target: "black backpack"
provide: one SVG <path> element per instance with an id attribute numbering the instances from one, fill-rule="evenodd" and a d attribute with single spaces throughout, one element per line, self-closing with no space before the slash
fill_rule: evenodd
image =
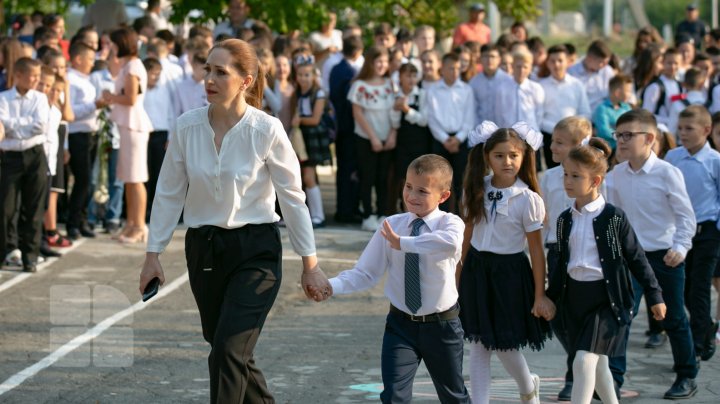
<path id="1" fill-rule="evenodd" d="M 660 96 L 658 101 L 652 114 L 658 115 L 660 110 L 665 103 L 666 95 L 666 89 L 664 84 L 660 77 L 657 77 L 652 81 L 642 90 L 641 99 L 645 99 L 645 93 L 647 89 L 651 84 L 655 83 L 659 86 L 660 92 Z M 675 80 L 682 93 L 682 86 L 679 81 Z"/>

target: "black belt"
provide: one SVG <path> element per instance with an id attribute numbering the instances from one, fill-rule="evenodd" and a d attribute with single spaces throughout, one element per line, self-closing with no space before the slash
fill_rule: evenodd
<path id="1" fill-rule="evenodd" d="M 397 308 L 391 304 L 390 307 L 390 312 L 396 314 L 400 315 L 405 318 L 414 322 L 422 322 L 420 323 L 434 322 L 446 320 L 450 320 L 458 317 L 460 309 L 458 304 L 456 303 L 453 307 L 445 311 L 426 315 L 422 315 L 418 316 L 409 314 Z"/>

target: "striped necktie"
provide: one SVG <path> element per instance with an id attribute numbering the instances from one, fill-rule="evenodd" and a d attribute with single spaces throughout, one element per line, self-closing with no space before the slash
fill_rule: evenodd
<path id="1" fill-rule="evenodd" d="M 417 313 L 417 311 L 421 306 L 421 292 L 420 285 L 419 262 L 419 255 L 416 253 L 405 253 L 405 304 L 412 313 Z M 417 218 L 412 223 L 411 237 L 418 236 L 420 228 L 426 223 L 421 219 Z"/>

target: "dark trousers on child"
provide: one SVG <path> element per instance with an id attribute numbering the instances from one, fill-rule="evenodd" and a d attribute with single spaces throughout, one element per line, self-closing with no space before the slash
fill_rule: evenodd
<path id="1" fill-rule="evenodd" d="M 463 350 L 463 330 L 458 317 L 446 320 L 423 322 L 414 321 L 393 309 L 387 316 L 383 340 L 381 365 L 384 388 L 380 398 L 383 403 L 412 403 L 412 390 L 414 377 L 421 360 L 424 361 L 432 380 L 441 403 L 470 403 L 470 399 L 464 384 L 462 372 Z"/>
<path id="2" fill-rule="evenodd" d="M 69 198 L 67 228 L 70 229 L 78 229 L 87 223 L 87 208 L 89 203 L 90 183 L 90 178 L 92 173 L 92 169 L 97 153 L 97 140 L 94 132 L 78 132 L 74 133 L 70 133 L 68 139 L 70 158 L 69 164 L 74 180 L 72 191 Z"/>
<path id="3" fill-rule="evenodd" d="M 700 351 L 704 350 L 707 341 L 714 337 L 714 330 L 711 331 L 711 327 L 714 323 L 711 313 L 711 288 L 712 280 L 720 252 L 720 232 L 717 228 L 716 220 L 698 223 L 698 230 L 692 241 L 692 248 L 687 254 L 685 268 L 685 304 L 690 314 L 690 326 L 692 331 L 695 348 Z"/>
<path id="4" fill-rule="evenodd" d="M 154 131 L 150 133 L 148 145 L 148 154 L 147 152 L 149 180 L 145 183 L 147 191 L 147 217 L 149 220 L 151 212 L 158 179 L 166 151 L 166 144 L 168 140 L 168 131 Z"/>
<path id="5" fill-rule="evenodd" d="M 3 151 L 0 172 L 0 201 L 3 211 L 0 217 L 0 249 L 3 259 L 8 252 L 7 247 L 8 229 L 14 216 L 18 209 L 18 200 L 20 200 L 17 230 L 18 240 L 18 247 L 22 253 L 23 264 L 33 264 L 37 262 L 42 234 L 42 227 L 48 188 L 48 167 L 43 145 L 38 145 L 23 151 Z"/>
<path id="6" fill-rule="evenodd" d="M 268 390 L 264 376 L 254 361 L 253 351 L 269 311 L 275 301 L 281 282 L 282 245 L 277 224 L 248 225 L 234 229 L 224 229 L 212 226 L 189 229 L 186 235 L 185 249 L 191 288 L 199 309 L 204 338 L 212 345 L 208 360 L 210 377 L 211 403 L 274 403 L 273 395 Z"/>
<path id="7" fill-rule="evenodd" d="M 469 150 L 467 144 L 467 140 L 462 142 L 457 153 L 450 153 L 444 146 L 444 145 L 436 140 L 433 140 L 432 152 L 447 159 L 451 165 L 453 170 L 452 189 L 451 197 L 439 206 L 443 211 L 456 213 L 459 212 L 459 205 L 461 198 L 464 174 L 467 163 Z M 456 134 L 450 134 L 451 137 Z"/>
<path id="8" fill-rule="evenodd" d="M 345 220 L 349 220 L 358 212 L 359 194 L 359 183 L 358 168 L 356 146 L 356 135 L 352 133 L 338 131 L 335 142 L 335 150 L 337 163 L 336 182 L 336 214 L 338 219 Z"/>
<path id="9" fill-rule="evenodd" d="M 360 180 L 360 194 L 363 210 L 363 214 L 365 218 L 375 213 L 379 216 L 387 215 L 388 187 L 388 176 L 392 152 L 388 151 L 374 152 L 369 140 L 356 135 L 356 147 Z M 372 192 L 373 186 L 375 189 L 377 210 L 374 212 L 372 208 Z"/>

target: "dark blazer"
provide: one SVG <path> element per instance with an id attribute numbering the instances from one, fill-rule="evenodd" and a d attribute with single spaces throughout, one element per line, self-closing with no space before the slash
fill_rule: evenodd
<path id="1" fill-rule="evenodd" d="M 352 113 L 352 104 L 347 98 L 353 79 L 357 72 L 344 57 L 336 66 L 331 69 L 329 80 L 330 92 L 329 97 L 336 115 L 338 134 L 353 134 L 354 130 L 354 119 Z"/>
<path id="2" fill-rule="evenodd" d="M 651 306 L 663 302 L 662 292 L 640 244 L 623 211 L 608 203 L 599 215 L 593 221 L 593 228 L 603 273 L 612 310 L 621 326 L 629 324 L 633 317 L 634 296 L 630 272 L 644 288 L 646 298 Z M 558 219 L 557 234 L 559 258 L 558 267 L 549 283 L 547 296 L 558 304 L 562 304 L 567 284 L 568 275 L 567 271 L 570 257 L 569 239 L 572 223 L 571 208 L 562 213 Z"/>

